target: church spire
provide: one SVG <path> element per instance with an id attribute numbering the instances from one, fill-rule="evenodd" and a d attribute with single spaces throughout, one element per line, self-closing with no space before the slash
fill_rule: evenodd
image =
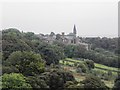
<path id="1" fill-rule="evenodd" d="M 73 33 L 76 34 L 77 34 L 76 27 L 74 23 Z"/>

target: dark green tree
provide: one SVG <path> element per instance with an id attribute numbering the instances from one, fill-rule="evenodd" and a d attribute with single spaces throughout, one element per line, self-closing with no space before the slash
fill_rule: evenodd
<path id="1" fill-rule="evenodd" d="M 24 52 L 18 51 L 14 52 L 9 56 L 9 57 L 6 62 L 8 63 L 8 66 L 12 67 L 13 66 L 19 70 L 19 72 L 25 75 L 31 75 L 38 74 L 44 71 L 45 65 L 44 67 L 45 64 L 40 55 L 33 52 L 29 52 L 23 51 Z"/>
<path id="2" fill-rule="evenodd" d="M 2 33 L 2 48 L 4 60 L 6 60 L 11 53 L 15 51 L 30 51 L 31 49 L 31 48 L 23 39 L 23 34 L 19 31 L 16 29 L 11 28 L 9 29 L 3 30 Z"/>
<path id="3" fill-rule="evenodd" d="M 40 89 L 41 87 L 41 89 L 45 88 L 49 88 L 49 87 L 46 83 L 44 79 L 41 79 L 40 75 L 38 76 L 39 75 L 35 76 L 29 76 L 28 75 L 27 80 L 32 87 L 35 88 Z"/>
<path id="4" fill-rule="evenodd" d="M 119 90 L 120 88 L 120 73 L 118 73 L 118 77 L 116 78 L 114 82 L 115 82 L 113 89 L 114 90 Z"/>
<path id="5" fill-rule="evenodd" d="M 59 60 L 66 58 L 65 57 L 63 48 L 60 47 L 56 45 L 51 45 L 44 43 L 42 45 L 41 43 L 38 47 L 39 53 L 41 54 L 43 59 L 45 60 L 47 65 L 54 64 L 59 64 Z"/>
<path id="6" fill-rule="evenodd" d="M 94 69 L 95 65 L 94 66 L 94 61 L 90 60 L 85 60 L 85 64 L 88 68 L 89 70 Z"/>
<path id="7" fill-rule="evenodd" d="M 84 84 L 84 88 L 88 90 L 91 88 L 94 89 L 100 89 L 105 90 L 109 88 L 104 84 L 105 83 L 101 81 L 100 78 L 97 77 L 92 75 L 86 76 L 86 79 L 81 82 Z"/>
<path id="8" fill-rule="evenodd" d="M 77 72 L 80 73 L 86 73 L 87 72 L 87 68 L 84 63 L 79 63 L 77 66 Z"/>

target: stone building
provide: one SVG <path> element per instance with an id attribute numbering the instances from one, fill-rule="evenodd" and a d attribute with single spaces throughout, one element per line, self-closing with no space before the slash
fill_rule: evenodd
<path id="1" fill-rule="evenodd" d="M 77 37 L 77 32 L 76 27 L 74 24 L 73 31 L 73 32 L 66 35 L 65 34 L 63 31 L 61 34 L 56 34 L 53 32 L 52 31 L 49 35 L 47 34 L 48 35 L 39 34 L 38 36 L 43 40 L 46 42 L 50 43 L 51 44 L 55 41 L 57 41 L 63 43 L 67 45 L 71 44 L 72 45 L 80 45 L 84 47 L 88 50 L 89 49 L 89 45 L 86 43 L 82 42 L 82 41 L 79 37 L 78 35 Z"/>

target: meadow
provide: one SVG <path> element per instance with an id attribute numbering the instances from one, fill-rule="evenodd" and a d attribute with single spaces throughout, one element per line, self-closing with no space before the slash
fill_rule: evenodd
<path id="1" fill-rule="evenodd" d="M 92 69 L 92 73 L 91 71 L 92 74 L 97 73 L 98 75 L 105 84 L 110 88 L 112 88 L 114 85 L 114 79 L 117 77 L 119 70 L 118 68 L 110 67 L 100 64 L 96 63 L 94 63 L 95 67 L 96 68 Z M 73 74 L 76 80 L 79 82 L 84 80 L 86 75 L 90 73 L 77 73 L 76 70 L 75 63 L 84 63 L 84 61 L 85 59 L 78 60 L 76 59 L 71 58 L 67 58 L 63 60 L 61 60 L 59 61 L 62 66 L 63 67 L 65 71 L 71 71 Z M 107 77 L 108 79 L 104 79 L 104 77 L 105 77 L 107 76 L 102 77 L 104 76 L 101 75 L 104 75 L 102 74 L 107 75 L 108 71 L 111 71 L 112 73 L 112 77 Z"/>

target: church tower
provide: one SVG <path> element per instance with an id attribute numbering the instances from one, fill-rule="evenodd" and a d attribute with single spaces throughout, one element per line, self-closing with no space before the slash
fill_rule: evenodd
<path id="1" fill-rule="evenodd" d="M 74 23 L 73 33 L 74 35 L 73 43 L 74 42 L 75 45 L 77 42 L 76 36 L 77 32 L 76 31 L 76 27 Z"/>
<path id="2" fill-rule="evenodd" d="M 73 33 L 76 35 L 77 34 L 76 27 L 74 24 Z"/>

